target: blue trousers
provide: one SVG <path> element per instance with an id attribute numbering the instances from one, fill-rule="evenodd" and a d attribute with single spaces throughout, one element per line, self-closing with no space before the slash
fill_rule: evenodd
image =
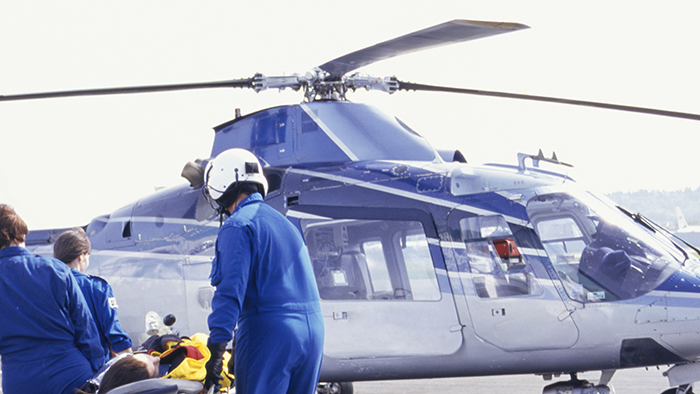
<path id="1" fill-rule="evenodd" d="M 239 321 L 235 336 L 236 340 L 234 376 L 235 375 L 236 394 L 314 394 L 318 383 L 323 352 L 324 334 L 323 320 L 320 311 L 307 314 L 299 313 L 268 312 L 245 316 Z"/>
<path id="2" fill-rule="evenodd" d="M 36 348 L 36 359 L 22 362 L 9 361 L 2 357 L 2 388 L 3 394 L 39 394 L 46 393 L 75 394 L 75 390 L 94 375 L 88 359 L 76 348 L 66 350 L 62 352 L 45 352 L 46 349 Z"/>

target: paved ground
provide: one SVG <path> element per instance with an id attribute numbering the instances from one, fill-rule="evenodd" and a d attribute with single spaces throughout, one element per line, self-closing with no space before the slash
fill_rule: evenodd
<path id="1" fill-rule="evenodd" d="M 560 377 L 550 382 L 545 382 L 542 377 L 530 375 L 510 376 L 488 377 L 432 379 L 420 380 L 354 382 L 354 390 L 356 394 L 494 394 L 541 394 L 544 386 L 559 380 L 569 380 L 565 377 Z M 667 378 L 662 376 L 662 372 L 669 368 L 658 369 L 654 368 L 642 369 L 619 370 L 613 377 L 611 382 L 616 394 L 659 394 L 669 387 Z M 600 373 L 579 374 L 579 378 L 597 383 Z"/>
<path id="2" fill-rule="evenodd" d="M 394 381 L 354 382 L 354 393 L 359 394 L 428 394 L 433 393 L 450 394 L 541 394 L 544 386 L 559 380 L 568 380 L 568 377 L 560 377 L 550 382 L 545 382 L 541 376 L 525 375 L 523 376 L 512 376 L 438 379 Z M 660 369 L 653 368 L 624 370 L 616 372 L 611 381 L 616 394 L 659 394 L 669 387 L 667 378 L 662 376 L 662 372 L 669 368 L 665 367 Z M 594 382 L 598 381 L 601 373 L 587 373 L 578 375 L 580 379 L 584 379 Z"/>

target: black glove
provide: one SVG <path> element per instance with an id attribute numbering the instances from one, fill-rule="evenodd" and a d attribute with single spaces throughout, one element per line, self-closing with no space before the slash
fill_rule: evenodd
<path id="1" fill-rule="evenodd" d="M 214 392 L 219 392 L 221 388 L 221 375 L 223 367 L 223 355 L 226 349 L 227 343 L 212 343 L 208 342 L 207 346 L 211 354 L 211 356 L 205 367 L 207 372 L 205 380 L 205 389 L 208 389 L 214 385 Z"/>

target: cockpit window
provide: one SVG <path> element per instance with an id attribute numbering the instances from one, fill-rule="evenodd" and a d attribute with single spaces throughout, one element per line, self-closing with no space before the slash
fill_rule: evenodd
<path id="1" fill-rule="evenodd" d="M 572 299 L 583 302 L 605 301 L 634 298 L 654 289 L 679 268 L 680 262 L 669 248 L 668 243 L 636 224 L 621 212 L 589 194 L 553 193 L 534 197 L 527 203 L 527 212 L 552 263 L 568 294 Z"/>

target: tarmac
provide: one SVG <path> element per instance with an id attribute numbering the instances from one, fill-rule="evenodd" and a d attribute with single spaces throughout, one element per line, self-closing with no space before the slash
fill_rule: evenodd
<path id="1" fill-rule="evenodd" d="M 569 376 L 561 376 L 546 382 L 541 376 L 531 375 L 508 375 L 502 376 L 408 380 L 353 382 L 354 394 L 425 394 L 429 393 L 450 394 L 541 394 L 544 387 L 557 381 L 567 381 Z M 650 367 L 624 370 L 617 371 L 610 382 L 616 394 L 660 394 L 669 388 L 668 379 L 661 374 L 669 368 L 661 368 Z M 589 372 L 577 375 L 580 379 L 596 383 L 600 376 L 600 372 Z"/>
<path id="2" fill-rule="evenodd" d="M 428 393 L 451 394 L 505 394 L 541 394 L 544 387 L 555 382 L 569 380 L 568 376 L 555 377 L 550 381 L 545 381 L 542 376 L 530 375 L 502 376 L 430 379 L 416 380 L 354 382 L 354 394 L 424 394 Z M 614 390 L 615 394 L 660 394 L 670 387 L 667 378 L 661 374 L 670 367 L 651 367 L 647 369 L 643 368 L 620 370 L 615 373 L 609 384 Z M 601 372 L 588 372 L 577 375 L 579 379 L 597 383 Z"/>

